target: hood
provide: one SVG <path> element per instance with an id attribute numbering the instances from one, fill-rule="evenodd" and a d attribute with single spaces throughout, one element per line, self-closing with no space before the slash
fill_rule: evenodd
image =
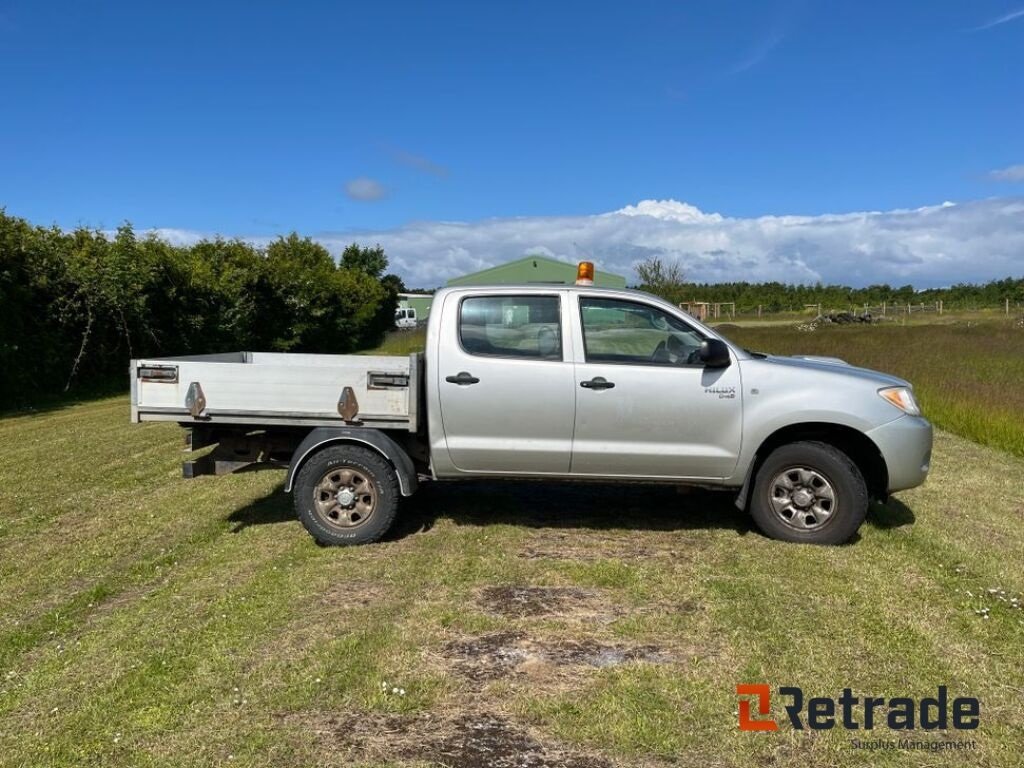
<path id="1" fill-rule="evenodd" d="M 907 381 L 893 375 L 865 368 L 853 366 L 839 358 L 820 356 L 780 356 L 768 355 L 764 361 L 772 364 L 832 374 L 845 375 L 876 382 L 881 386 L 911 386 Z"/>

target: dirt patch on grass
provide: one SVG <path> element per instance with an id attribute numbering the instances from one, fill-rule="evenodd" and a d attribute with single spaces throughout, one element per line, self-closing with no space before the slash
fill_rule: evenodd
<path id="1" fill-rule="evenodd" d="M 473 682 L 487 681 L 503 677 L 513 673 L 515 669 L 529 659 L 529 653 L 525 646 L 527 636 L 521 632 L 496 632 L 484 636 L 467 638 L 454 641 L 445 646 L 443 655 L 458 675 Z"/>
<path id="2" fill-rule="evenodd" d="M 520 676 L 549 683 L 555 682 L 560 675 L 578 676 L 580 667 L 604 668 L 632 662 L 667 663 L 674 661 L 674 655 L 655 645 L 632 646 L 620 644 L 605 644 L 591 639 L 579 640 L 543 640 L 530 638 L 524 632 L 502 631 L 475 637 L 460 638 L 446 645 L 442 654 L 449 668 L 462 678 L 473 683 L 486 682 L 505 677 Z"/>
<path id="3" fill-rule="evenodd" d="M 384 601 L 388 595 L 387 591 L 378 583 L 365 581 L 344 581 L 340 583 L 333 583 L 314 597 L 311 601 L 311 607 L 329 613 L 346 611 L 370 606 Z"/>
<path id="4" fill-rule="evenodd" d="M 609 547 L 606 543 L 588 543 L 589 547 L 567 550 L 563 547 L 548 545 L 528 545 L 517 555 L 521 558 L 530 560 L 537 559 L 561 560 L 577 562 L 591 562 L 602 560 L 640 561 L 660 556 L 668 557 L 669 553 L 659 551 L 651 547 L 638 544 L 620 544 Z"/>
<path id="5" fill-rule="evenodd" d="M 654 645 L 630 646 L 602 644 L 591 640 L 583 641 L 563 641 L 542 649 L 542 655 L 550 662 L 561 665 L 581 665 L 599 668 L 611 667 L 630 662 L 639 661 L 651 663 L 669 663 L 675 658 L 667 651 Z"/>
<path id="6" fill-rule="evenodd" d="M 479 602 L 485 610 L 508 617 L 517 618 L 532 616 L 541 616 L 562 615 L 588 607 L 595 595 L 592 591 L 574 587 L 493 586 L 482 589 L 479 595 Z"/>
<path id="7" fill-rule="evenodd" d="M 554 742 L 539 740 L 524 728 L 496 714 L 486 713 L 433 717 L 429 715 L 409 716 L 400 715 L 384 716 L 339 717 L 318 713 L 297 718 L 302 726 L 313 730 L 317 739 L 346 752 L 346 761 L 396 761 L 441 765 L 447 768 L 610 768 L 613 764 L 603 757 L 583 753 Z"/>

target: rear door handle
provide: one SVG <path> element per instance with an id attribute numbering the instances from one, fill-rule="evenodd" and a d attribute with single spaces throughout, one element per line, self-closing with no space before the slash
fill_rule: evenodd
<path id="1" fill-rule="evenodd" d="M 580 382 L 580 386 L 584 388 L 591 389 L 600 390 L 614 388 L 615 384 L 602 377 L 594 377 L 593 379 Z"/>
<path id="2" fill-rule="evenodd" d="M 450 375 L 445 378 L 447 382 L 456 384 L 462 386 L 479 383 L 479 378 L 473 376 L 469 373 L 464 371 L 454 375 Z"/>

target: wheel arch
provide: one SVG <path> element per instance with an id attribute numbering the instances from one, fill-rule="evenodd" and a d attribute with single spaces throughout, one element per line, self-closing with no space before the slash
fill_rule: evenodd
<path id="1" fill-rule="evenodd" d="M 330 445 L 346 444 L 359 445 L 372 449 L 388 462 L 396 471 L 402 496 L 411 496 L 416 490 L 418 486 L 417 474 L 413 462 L 404 449 L 385 433 L 375 429 L 320 427 L 312 430 L 294 451 L 289 466 L 284 490 L 291 493 L 294 481 L 302 467 L 310 457 L 323 448 Z"/>
<path id="2" fill-rule="evenodd" d="M 830 422 L 802 422 L 783 426 L 767 436 L 757 448 L 736 501 L 738 507 L 745 510 L 748 505 L 750 489 L 762 464 L 772 451 L 783 445 L 804 441 L 817 441 L 829 444 L 846 454 L 858 468 L 864 478 L 870 497 L 884 500 L 888 494 L 888 468 L 879 448 L 864 432 L 846 425 Z"/>

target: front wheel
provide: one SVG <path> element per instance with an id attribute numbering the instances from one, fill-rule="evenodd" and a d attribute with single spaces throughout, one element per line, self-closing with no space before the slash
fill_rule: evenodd
<path id="1" fill-rule="evenodd" d="M 293 489 L 296 512 L 303 525 L 318 543 L 327 546 L 362 544 L 379 540 L 390 528 L 396 515 L 399 492 L 397 475 L 393 467 L 380 455 L 363 447 L 348 445 L 334 445 L 321 450 L 308 459 L 299 472 Z"/>
<path id="2" fill-rule="evenodd" d="M 806 441 L 781 446 L 770 454 L 758 471 L 751 501 L 751 514 L 758 527 L 769 537 L 786 541 L 819 544 L 840 544 L 851 538 L 866 518 L 868 504 L 868 492 L 861 471 L 846 454 L 828 443 Z"/>

